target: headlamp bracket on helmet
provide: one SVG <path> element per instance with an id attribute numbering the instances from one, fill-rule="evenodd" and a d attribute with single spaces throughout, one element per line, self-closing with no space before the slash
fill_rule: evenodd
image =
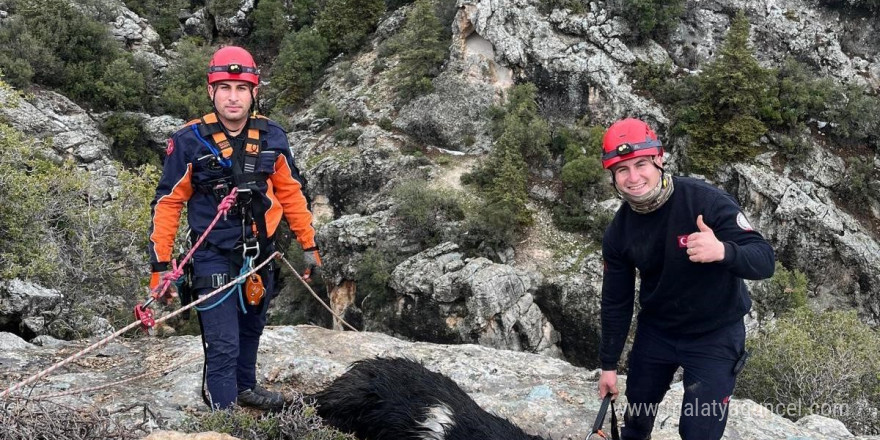
<path id="1" fill-rule="evenodd" d="M 211 66 L 209 69 L 209 73 L 224 72 L 232 74 L 253 73 L 251 74 L 259 75 L 260 73 L 259 69 L 252 67 L 244 66 L 239 63 L 230 63 L 232 64 L 225 65 Z"/>
<path id="2" fill-rule="evenodd" d="M 640 150 L 649 149 L 658 149 L 662 147 L 660 140 L 651 140 L 649 139 L 644 142 L 635 144 L 627 143 L 623 143 L 619 145 L 614 149 L 603 154 L 601 159 L 605 161 L 615 157 L 628 155 Z"/>

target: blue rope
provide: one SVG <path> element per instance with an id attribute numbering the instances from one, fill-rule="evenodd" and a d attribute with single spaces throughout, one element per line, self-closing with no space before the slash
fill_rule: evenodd
<path id="1" fill-rule="evenodd" d="M 219 151 L 210 143 L 202 137 L 199 133 L 197 128 L 198 124 L 194 124 L 190 126 L 195 135 L 218 159 L 221 165 L 225 168 L 229 168 L 232 166 L 232 162 L 229 159 L 223 158 Z"/>
<path id="2" fill-rule="evenodd" d="M 225 301 L 236 291 L 238 292 L 239 304 L 243 314 L 247 314 L 246 308 L 241 289 L 241 285 L 245 282 L 246 278 L 243 278 L 237 282 L 235 286 L 230 289 L 222 298 L 210 306 L 202 307 L 197 306 L 193 307 L 198 311 L 201 312 L 213 309 Z M 239 276 L 245 275 L 249 270 L 251 265 L 252 257 L 247 257 L 242 266 Z"/>

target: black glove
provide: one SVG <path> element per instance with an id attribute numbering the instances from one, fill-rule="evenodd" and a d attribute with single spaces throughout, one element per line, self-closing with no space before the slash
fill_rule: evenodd
<path id="1" fill-rule="evenodd" d="M 304 258 L 305 268 L 303 274 L 303 279 L 307 281 L 320 276 L 322 264 L 321 258 L 317 246 L 312 248 L 304 249 Z"/>

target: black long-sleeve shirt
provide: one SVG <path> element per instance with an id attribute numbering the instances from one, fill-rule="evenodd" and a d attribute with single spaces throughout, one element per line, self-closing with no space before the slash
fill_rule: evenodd
<path id="1" fill-rule="evenodd" d="M 640 306 L 639 321 L 675 335 L 698 334 L 712 331 L 740 320 L 751 308 L 751 300 L 743 279 L 763 279 L 772 276 L 775 266 L 773 249 L 760 234 L 752 229 L 734 198 L 725 192 L 704 182 L 690 178 L 674 177 L 674 191 L 670 199 L 656 211 L 640 215 L 624 203 L 605 232 L 603 244 L 604 273 L 601 310 L 602 335 L 600 357 L 602 370 L 616 370 L 632 319 L 635 290 L 635 268 L 639 271 L 641 281 L 639 297 Z M 711 263 L 695 263 L 690 261 L 686 251 L 686 236 L 699 231 L 695 221 L 699 215 L 724 245 L 725 253 L 723 261 Z"/>

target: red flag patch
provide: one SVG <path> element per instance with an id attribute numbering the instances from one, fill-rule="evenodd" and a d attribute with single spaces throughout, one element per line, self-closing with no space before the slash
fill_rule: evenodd
<path id="1" fill-rule="evenodd" d="M 680 235 L 677 237 L 677 241 L 679 248 L 687 248 L 688 239 L 688 235 Z"/>
<path id="2" fill-rule="evenodd" d="M 166 151 L 166 155 L 169 156 L 171 155 L 173 151 L 175 146 L 174 142 L 172 138 L 169 138 L 167 142 Z"/>

